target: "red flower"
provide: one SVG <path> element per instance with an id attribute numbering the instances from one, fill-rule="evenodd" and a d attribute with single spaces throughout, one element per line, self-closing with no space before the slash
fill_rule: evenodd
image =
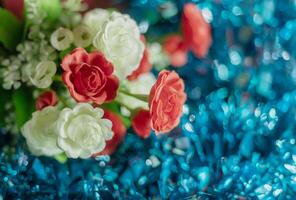
<path id="1" fill-rule="evenodd" d="M 46 107 L 49 106 L 55 106 L 57 104 L 58 100 L 56 93 L 53 91 L 49 91 L 42 93 L 36 100 L 36 108 L 37 110 L 41 110 Z"/>
<path id="2" fill-rule="evenodd" d="M 112 130 L 114 134 L 114 135 L 112 139 L 108 141 L 106 141 L 106 146 L 103 151 L 92 156 L 105 155 L 109 155 L 113 153 L 116 149 L 119 144 L 121 143 L 125 136 L 126 132 L 126 128 L 123 123 L 123 122 L 120 117 L 116 114 L 110 111 L 104 110 L 104 114 L 103 118 L 105 118 L 111 120 L 112 124 Z"/>
<path id="3" fill-rule="evenodd" d="M 193 52 L 197 57 L 201 58 L 205 57 L 211 44 L 212 40 L 211 35 L 211 29 L 210 25 L 206 22 L 201 13 L 201 12 L 195 4 L 191 3 L 187 3 L 184 7 L 183 11 L 182 20 L 182 29 L 184 36 L 185 41 L 188 46 Z"/>
<path id="4" fill-rule="evenodd" d="M 18 19 L 22 20 L 23 19 L 24 11 L 24 0 L 4 0 L 3 3 L 4 8 L 5 8 L 15 15 Z"/>
<path id="5" fill-rule="evenodd" d="M 97 104 L 101 104 L 107 101 L 113 100 L 116 96 L 117 90 L 119 86 L 119 82 L 116 76 L 112 75 L 113 71 L 113 65 L 107 61 L 103 54 L 99 52 L 93 52 L 88 54 L 83 48 L 77 48 L 72 51 L 72 53 L 64 57 L 61 65 L 64 71 L 62 78 L 68 89 L 71 95 L 76 101 L 81 102 L 94 102 Z"/>
<path id="6" fill-rule="evenodd" d="M 128 76 L 128 78 L 127 76 L 128 80 L 133 81 L 131 80 L 136 80 L 141 74 L 146 73 L 150 71 L 152 67 L 152 65 L 149 60 L 149 53 L 147 47 L 146 47 L 144 51 L 142 59 L 137 69 L 132 72 L 133 73 Z M 141 39 L 145 44 L 145 38 L 142 34 Z"/>
<path id="7" fill-rule="evenodd" d="M 187 62 L 187 51 L 188 51 L 187 47 L 184 42 L 182 37 L 178 35 L 172 35 L 168 37 L 167 37 L 165 41 L 163 46 L 164 50 L 169 57 L 171 65 L 175 67 L 180 67 L 184 66 Z"/>
<path id="8" fill-rule="evenodd" d="M 156 82 L 152 88 L 149 95 L 149 103 L 151 122 L 151 126 L 153 130 L 157 133 L 163 133 L 168 132 L 174 128 L 179 124 L 180 118 L 182 114 L 182 107 L 186 100 L 186 95 L 184 91 L 184 84 L 183 80 L 179 77 L 177 73 L 173 71 L 172 72 L 164 70 L 159 73 L 158 78 Z"/>
<path id="9" fill-rule="evenodd" d="M 134 130 L 137 134 L 139 136 L 143 138 L 147 138 L 150 134 L 151 130 L 150 122 L 151 122 L 150 118 L 150 114 L 149 111 L 141 109 L 142 110 L 137 111 L 135 115 L 133 116 L 132 121 L 132 126 Z"/>

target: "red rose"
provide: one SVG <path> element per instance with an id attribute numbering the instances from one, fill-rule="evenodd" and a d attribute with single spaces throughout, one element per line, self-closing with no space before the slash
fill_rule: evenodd
<path id="1" fill-rule="evenodd" d="M 23 19 L 24 11 L 24 0 L 4 0 L 3 3 L 4 8 L 8 10 L 15 15 L 18 19 L 22 20 Z"/>
<path id="2" fill-rule="evenodd" d="M 152 65 L 149 60 L 149 53 L 147 48 L 145 48 L 142 59 L 137 69 L 132 72 L 132 74 L 127 77 L 129 79 L 127 80 L 133 81 L 131 80 L 136 80 L 141 74 L 146 73 L 150 71 L 152 67 Z M 145 38 L 142 34 L 141 39 L 145 44 Z"/>
<path id="3" fill-rule="evenodd" d="M 76 101 L 81 102 L 94 102 L 97 104 L 101 104 L 107 101 L 113 100 L 116 96 L 117 90 L 119 86 L 119 82 L 116 76 L 112 75 L 113 71 L 113 65 L 108 61 L 106 59 L 102 53 L 98 52 L 93 52 L 88 54 L 83 48 L 77 48 L 72 51 L 72 53 L 63 58 L 62 65 L 64 72 L 62 78 L 68 89 L 71 95 Z"/>
<path id="4" fill-rule="evenodd" d="M 120 117 L 116 114 L 110 111 L 104 110 L 104 114 L 103 118 L 105 118 L 111 120 L 112 124 L 112 130 L 114 134 L 112 139 L 108 141 L 106 141 L 106 145 L 103 151 L 94 155 L 94 156 L 103 155 L 109 155 L 113 153 L 116 149 L 119 144 L 121 143 L 125 136 L 126 132 L 126 128 L 123 123 L 123 122 Z"/>
<path id="5" fill-rule="evenodd" d="M 198 58 L 202 58 L 206 56 L 207 53 L 212 41 L 211 34 L 211 29 L 210 25 L 206 22 L 201 13 L 201 12 L 195 4 L 191 3 L 187 3 L 184 7 L 183 11 L 182 20 L 182 29 L 184 36 L 185 41 L 188 46 Z"/>
<path id="6" fill-rule="evenodd" d="M 163 46 L 164 50 L 169 57 L 171 65 L 175 67 L 180 67 L 184 66 L 187 62 L 187 52 L 188 50 L 186 45 L 184 41 L 183 42 L 183 38 L 178 35 L 172 35 L 166 38 Z"/>
<path id="7" fill-rule="evenodd" d="M 184 84 L 183 80 L 179 77 L 177 73 L 173 71 L 172 72 L 164 70 L 159 73 L 158 78 L 156 82 L 152 88 L 149 95 L 149 103 L 151 122 L 151 126 L 153 130 L 157 133 L 163 133 L 168 132 L 174 128 L 179 124 L 180 118 L 182 114 L 182 107 L 186 100 L 186 95 L 184 91 Z"/>
<path id="8" fill-rule="evenodd" d="M 139 136 L 143 138 L 147 138 L 150 134 L 151 130 L 150 121 L 150 115 L 149 111 L 140 109 L 133 117 L 132 120 L 132 126 L 134 130 L 137 134 Z"/>
<path id="9" fill-rule="evenodd" d="M 58 100 L 56 93 L 53 91 L 49 91 L 42 93 L 36 100 L 36 108 L 37 110 L 41 110 L 46 107 L 49 106 L 55 106 L 57 104 Z"/>

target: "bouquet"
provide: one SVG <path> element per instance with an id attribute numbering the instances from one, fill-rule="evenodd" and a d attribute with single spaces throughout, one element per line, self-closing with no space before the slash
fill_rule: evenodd
<path id="1" fill-rule="evenodd" d="M 21 132 L 31 153 L 35 155 L 56 156 L 65 155 L 69 158 L 86 158 L 111 154 L 124 139 L 127 129 L 131 127 L 138 136 L 145 139 L 152 133 L 157 135 L 169 132 L 179 124 L 183 106 L 186 100 L 183 81 L 175 71 L 165 69 L 170 65 L 177 67 L 185 66 L 187 59 L 187 53 L 190 49 L 197 57 L 201 58 L 205 56 L 211 43 L 210 28 L 198 9 L 194 4 L 186 4 L 182 19 L 182 34 L 167 35 L 162 42 L 146 42 L 144 32 L 131 17 L 116 10 L 98 8 L 86 11 L 85 5 L 78 0 L 72 1 L 46 0 L 42 1 L 32 0 L 24 0 L 24 15 L 18 19 L 2 7 L 0 13 L 1 52 L 0 56 L 1 74 L 0 81 L 2 85 L 1 93 L 3 107 L 1 111 L 6 129 L 12 133 Z M 3 114 L 7 112 L 11 113 L 7 117 Z M 197 24 L 200 29 L 193 29 Z"/>

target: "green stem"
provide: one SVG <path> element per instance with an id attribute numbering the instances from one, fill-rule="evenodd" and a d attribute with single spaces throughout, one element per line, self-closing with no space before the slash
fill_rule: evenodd
<path id="1" fill-rule="evenodd" d="M 134 109 L 127 105 L 122 102 L 121 102 L 117 100 L 114 101 L 116 102 L 127 109 L 132 113 Z"/>
<path id="2" fill-rule="evenodd" d="M 53 80 L 56 82 L 62 82 L 62 80 L 61 76 L 57 75 L 54 75 Z"/>
<path id="3" fill-rule="evenodd" d="M 124 94 L 135 98 L 142 101 L 147 102 L 148 100 L 148 95 L 138 94 L 133 94 L 128 91 L 124 89 L 121 89 L 118 91 Z"/>
<path id="4" fill-rule="evenodd" d="M 70 107 L 70 106 L 67 102 L 65 98 L 61 95 L 58 96 L 58 97 L 60 101 L 64 104 L 65 107 Z"/>

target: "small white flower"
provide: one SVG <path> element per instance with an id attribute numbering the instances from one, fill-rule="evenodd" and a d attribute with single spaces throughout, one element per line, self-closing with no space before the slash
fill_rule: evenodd
<path id="1" fill-rule="evenodd" d="M 50 38 L 51 45 L 56 49 L 60 51 L 64 50 L 70 47 L 70 46 L 74 39 L 73 33 L 68 29 L 60 27 L 55 31 L 52 34 Z"/>
<path id="2" fill-rule="evenodd" d="M 81 26 L 77 26 L 73 31 L 74 39 L 74 43 L 76 46 L 77 47 L 85 47 L 89 46 L 92 42 L 92 35 L 91 31 L 89 27 L 84 25 L 79 25 Z"/>
<path id="3" fill-rule="evenodd" d="M 68 157 L 73 158 L 88 158 L 93 154 L 101 151 L 105 148 L 106 140 L 110 140 L 113 136 L 112 127 L 112 123 L 109 119 L 102 119 L 104 112 L 101 108 L 93 108 L 90 104 L 84 103 L 79 103 L 72 109 L 66 108 L 61 111 L 59 119 L 57 124 L 59 135 L 58 139 L 58 143 L 59 147 L 63 149 Z"/>
<path id="4" fill-rule="evenodd" d="M 147 73 L 140 75 L 136 80 L 132 81 L 127 81 L 123 83 L 125 88 L 131 93 L 134 94 L 139 94 L 148 95 L 150 91 L 150 90 L 156 81 L 155 76 L 151 73 Z M 133 109 L 140 108 L 148 109 L 148 103 L 145 102 L 137 99 L 133 97 L 120 93 L 119 93 L 117 97 L 119 101 L 125 104 L 125 105 L 129 105 L 129 107 Z"/>
<path id="5" fill-rule="evenodd" d="M 27 69 L 29 70 L 29 78 L 32 84 L 39 88 L 46 88 L 50 86 L 52 82 L 52 79 L 56 72 L 57 68 L 56 69 L 56 64 L 52 61 L 41 61 L 37 66 L 31 69 Z"/>
<path id="6" fill-rule="evenodd" d="M 102 30 L 102 27 L 106 21 L 108 21 L 110 15 L 109 11 L 108 11 L 104 9 L 97 8 L 87 12 L 84 16 L 81 22 L 89 27 L 90 27 L 93 36 L 94 36 L 98 33 L 101 28 Z"/>
<path id="7" fill-rule="evenodd" d="M 30 151 L 35 155 L 41 155 L 52 156 L 61 153 L 62 151 L 57 145 L 57 138 L 56 121 L 59 115 L 59 111 L 54 107 L 50 106 L 38 111 L 34 112 L 31 119 L 24 125 L 22 129 L 22 133 L 25 138 Z"/>
<path id="8" fill-rule="evenodd" d="M 158 43 L 156 42 L 148 45 L 149 59 L 150 60 L 152 65 L 156 67 L 156 69 L 161 70 L 169 66 L 170 62 L 168 57 L 163 50 L 161 45 Z"/>
<path id="9" fill-rule="evenodd" d="M 113 12 L 110 16 L 108 21 L 104 23 L 101 30 L 97 34 L 94 38 L 93 43 L 94 47 L 103 52 L 106 57 L 109 61 L 113 63 L 115 70 L 115 74 L 119 79 L 123 80 L 127 76 L 133 72 L 138 66 L 142 58 L 144 49 L 144 45 L 140 38 L 140 33 L 136 22 L 127 15 L 124 15 L 117 12 Z"/>

